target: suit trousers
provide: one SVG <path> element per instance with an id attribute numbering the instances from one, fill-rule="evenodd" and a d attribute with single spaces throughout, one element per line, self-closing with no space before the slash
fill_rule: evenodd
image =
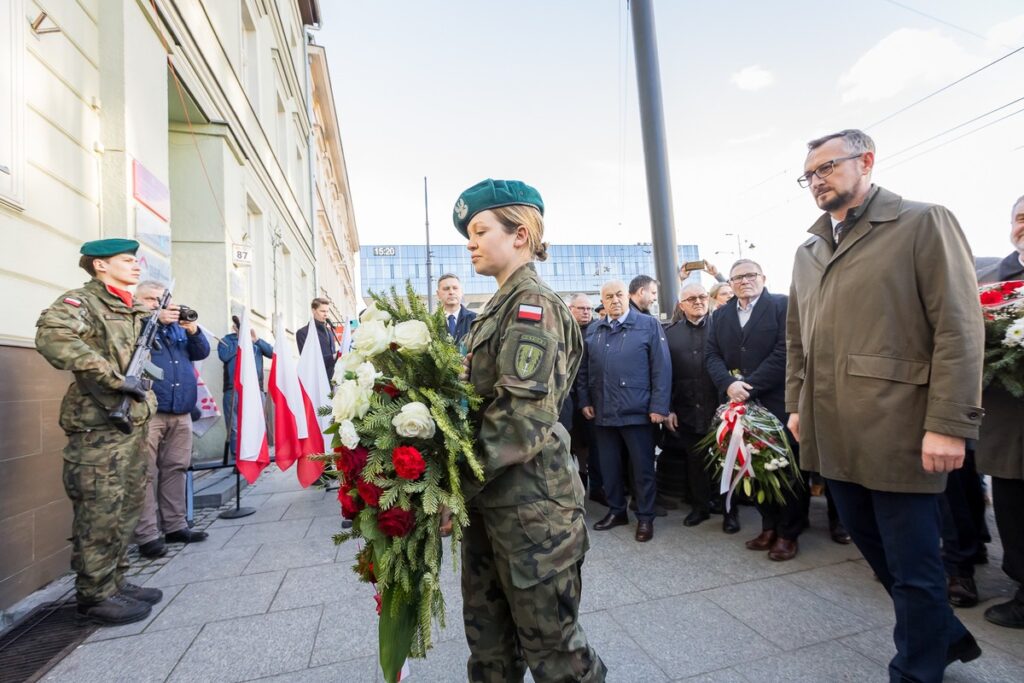
<path id="1" fill-rule="evenodd" d="M 962 467 L 949 473 L 947 477 L 947 486 L 940 499 L 942 518 L 942 555 L 947 574 L 949 577 L 974 578 L 974 558 L 983 546 L 982 531 L 978 528 L 971 500 L 981 488 L 980 478 L 976 470 L 973 451 L 968 450 Z"/>
<path id="2" fill-rule="evenodd" d="M 632 471 L 637 505 L 637 516 L 639 520 L 652 521 L 655 515 L 656 480 L 655 476 L 655 434 L 653 424 L 611 427 L 596 426 L 596 441 L 599 445 L 599 454 L 602 475 L 610 512 L 619 515 L 626 515 L 626 479 L 623 460 L 627 460 Z"/>
<path id="3" fill-rule="evenodd" d="M 993 504 L 996 522 L 1004 551 L 1002 569 L 1011 579 L 1018 583 L 1015 599 L 1024 604 L 1024 480 L 992 477 Z"/>
<path id="4" fill-rule="evenodd" d="M 603 483 L 595 447 L 594 422 L 585 418 L 580 409 L 573 413 L 572 430 L 570 430 L 571 444 L 570 450 L 577 460 L 581 479 L 586 490 L 589 481 L 589 489 L 592 493 L 603 489 Z"/>
<path id="5" fill-rule="evenodd" d="M 803 472 L 803 482 L 793 482 L 793 492 L 786 492 L 785 502 L 781 504 L 765 502 L 756 505 L 762 519 L 762 529 L 775 531 L 779 537 L 789 540 L 796 540 L 802 531 L 809 512 L 810 500 L 810 492 L 808 478 L 808 474 Z M 785 433 L 791 445 L 795 461 L 799 463 L 799 445 L 786 428 Z"/>
<path id="6" fill-rule="evenodd" d="M 182 530 L 187 527 L 186 514 L 186 473 L 191 461 L 193 440 L 191 416 L 187 414 L 179 415 L 158 412 L 151 418 L 146 442 L 143 447 L 148 465 L 148 481 L 140 517 L 135 529 L 135 540 L 141 544 L 156 540 L 164 534 Z"/>
<path id="7" fill-rule="evenodd" d="M 897 653 L 889 665 L 890 679 L 895 682 L 938 683 L 942 681 L 948 647 L 968 633 L 948 604 L 946 580 L 939 547 L 941 525 L 938 494 L 902 493 L 872 490 L 857 484 L 829 479 L 828 483 L 842 521 L 857 546 L 893 600 L 896 622 L 893 635 Z"/>
<path id="8" fill-rule="evenodd" d="M 706 512 L 710 512 L 712 501 L 721 497 L 715 484 L 712 479 L 712 474 L 707 465 L 707 455 L 696 445 L 707 435 L 680 428 L 675 435 L 675 439 L 683 448 L 679 449 L 685 465 L 685 476 L 686 494 L 684 498 L 688 498 L 693 510 Z M 670 452 L 675 449 L 671 449 L 665 452 Z"/>

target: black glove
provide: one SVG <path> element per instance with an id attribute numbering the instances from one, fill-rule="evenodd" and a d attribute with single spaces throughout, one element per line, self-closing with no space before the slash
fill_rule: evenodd
<path id="1" fill-rule="evenodd" d="M 130 397 L 133 401 L 140 402 L 144 402 L 147 397 L 147 393 L 149 389 L 150 383 L 140 377 L 134 376 L 126 376 L 120 391 Z"/>

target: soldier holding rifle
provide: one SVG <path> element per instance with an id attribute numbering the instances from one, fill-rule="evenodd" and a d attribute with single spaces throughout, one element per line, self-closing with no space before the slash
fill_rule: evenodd
<path id="1" fill-rule="evenodd" d="M 135 305 L 129 287 L 139 282 L 138 242 L 126 239 L 106 239 L 84 243 L 79 264 L 92 278 L 83 287 L 63 293 L 37 320 L 36 348 L 56 368 L 73 372 L 74 378 L 62 402 L 59 421 L 69 440 L 64 452 L 63 483 L 73 506 L 72 567 L 76 573 L 76 595 L 79 616 L 106 626 L 143 620 L 162 597 L 161 591 L 128 583 L 125 579 L 127 545 L 140 514 L 146 484 L 147 464 L 142 448 L 149 419 L 156 409 L 156 400 L 141 372 L 130 372 L 148 358 L 148 348 L 136 344 L 151 314 L 149 308 Z"/>

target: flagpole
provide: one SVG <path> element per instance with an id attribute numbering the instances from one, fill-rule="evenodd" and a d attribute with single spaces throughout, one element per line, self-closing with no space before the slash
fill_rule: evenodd
<path id="1" fill-rule="evenodd" d="M 431 255 L 428 202 L 428 191 L 427 178 L 425 175 L 424 180 L 424 198 L 425 220 L 426 244 L 426 255 L 427 297 L 428 311 L 432 313 L 433 305 Z"/>
<path id="2" fill-rule="evenodd" d="M 218 516 L 223 519 L 234 519 L 248 516 L 255 513 L 255 508 L 245 507 L 240 507 L 240 492 L 241 488 L 240 484 L 241 476 L 236 466 L 234 468 L 236 483 L 235 508 L 221 512 Z"/>

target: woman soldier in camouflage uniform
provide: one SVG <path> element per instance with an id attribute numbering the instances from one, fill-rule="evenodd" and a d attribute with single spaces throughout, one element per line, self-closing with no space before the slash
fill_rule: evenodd
<path id="1" fill-rule="evenodd" d="M 581 562 L 589 546 L 584 517 L 584 493 L 575 463 L 569 452 L 569 437 L 557 418 L 582 358 L 580 329 L 561 299 L 537 276 L 532 260 L 546 258 L 541 197 L 535 189 L 518 181 L 486 180 L 464 191 L 454 207 L 454 226 L 466 237 L 475 272 L 496 278 L 499 289 L 472 325 L 467 341 L 469 380 L 485 400 L 474 420 L 479 426 L 476 447 L 486 475 L 483 483 L 468 474 L 462 482 L 471 520 L 462 545 L 462 583 L 465 631 L 470 649 L 467 678 L 474 682 L 523 681 L 527 665 L 538 683 L 554 681 L 605 681 L 606 669 L 578 624 Z"/>

